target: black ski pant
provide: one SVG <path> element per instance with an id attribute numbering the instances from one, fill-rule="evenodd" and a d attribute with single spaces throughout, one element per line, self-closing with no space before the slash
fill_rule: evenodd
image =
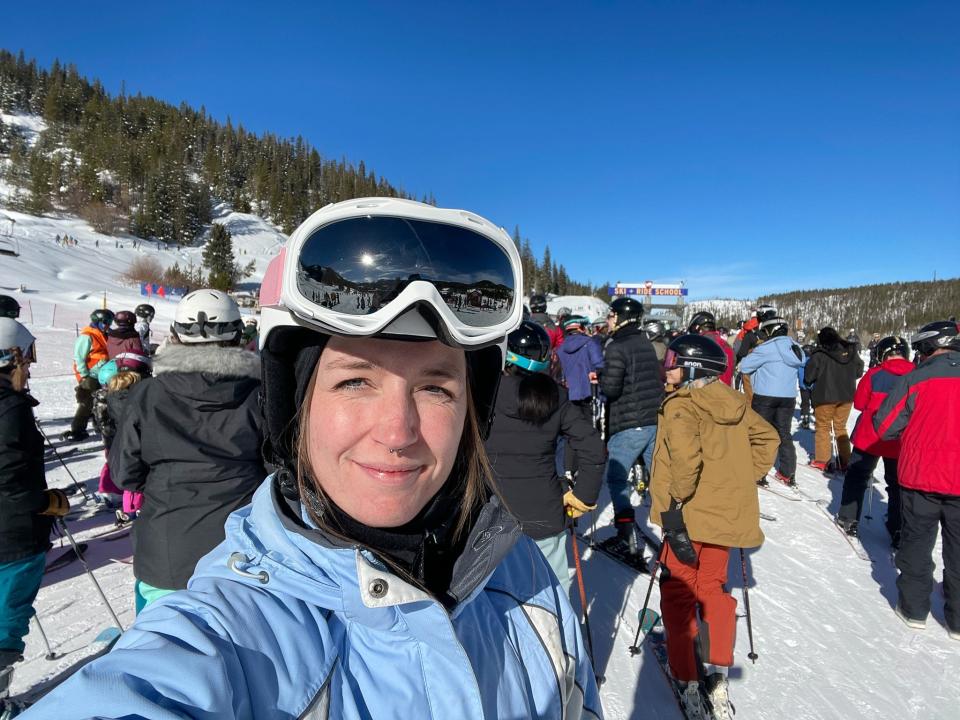
<path id="1" fill-rule="evenodd" d="M 800 409 L 801 417 L 811 417 L 811 391 L 807 389 L 800 389 L 799 393 L 800 395 Z"/>
<path id="2" fill-rule="evenodd" d="M 78 434 L 85 432 L 89 421 L 93 413 L 93 404 L 94 402 L 93 393 L 100 388 L 99 383 L 95 377 L 89 376 L 82 379 L 75 389 L 75 393 L 77 404 L 75 415 L 71 424 L 71 431 Z"/>
<path id="3" fill-rule="evenodd" d="M 789 478 L 793 478 L 796 470 L 796 453 L 791 434 L 793 414 L 796 403 L 795 397 L 785 398 L 753 394 L 752 409 L 776 429 L 780 438 L 780 444 L 775 467 L 783 475 Z"/>
<path id="4" fill-rule="evenodd" d="M 854 447 L 845 476 L 842 491 L 840 508 L 838 514 L 839 518 L 850 521 L 858 521 L 861 515 L 865 492 L 869 491 L 872 476 L 881 458 Z M 884 477 L 887 489 L 888 501 L 886 527 L 891 537 L 901 528 L 901 512 L 900 487 L 898 482 L 896 458 L 882 458 L 884 466 Z"/>
<path id="5" fill-rule="evenodd" d="M 562 448 L 563 460 L 562 459 L 563 468 L 558 467 L 558 474 L 562 474 L 562 472 L 570 472 L 572 476 L 575 476 L 579 468 L 579 461 L 575 451 L 567 442 L 558 442 L 558 448 Z M 571 402 L 581 413 L 590 424 L 593 425 L 593 408 L 592 399 L 589 398 Z"/>
<path id="6" fill-rule="evenodd" d="M 943 584 L 945 602 L 945 617 L 948 628 L 954 632 L 960 632 L 960 496 L 932 493 L 903 488 L 901 492 L 903 521 L 901 545 L 896 555 L 896 565 L 900 573 L 897 582 L 900 609 L 907 617 L 920 620 L 926 619 L 930 610 L 930 596 L 933 588 L 935 564 L 932 557 L 939 529 L 942 530 Z"/>

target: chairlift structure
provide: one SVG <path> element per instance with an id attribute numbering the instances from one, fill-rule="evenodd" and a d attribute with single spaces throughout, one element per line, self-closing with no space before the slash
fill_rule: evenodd
<path id="1" fill-rule="evenodd" d="M 4 213 L 0 213 L 0 255 L 6 255 L 16 257 L 20 255 L 20 247 L 19 240 L 15 233 L 16 220 Z"/>

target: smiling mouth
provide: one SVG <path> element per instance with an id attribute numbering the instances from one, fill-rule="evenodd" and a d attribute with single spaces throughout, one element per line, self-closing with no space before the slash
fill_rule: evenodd
<path id="1" fill-rule="evenodd" d="M 359 462 L 355 462 L 358 466 L 369 474 L 373 475 L 381 479 L 392 480 L 397 480 L 404 479 L 413 474 L 419 474 L 422 468 L 422 465 L 406 465 L 402 466 L 378 465 L 372 465 Z"/>

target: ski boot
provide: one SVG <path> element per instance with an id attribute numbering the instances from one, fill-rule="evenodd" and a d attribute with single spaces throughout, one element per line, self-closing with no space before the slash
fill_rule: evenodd
<path id="1" fill-rule="evenodd" d="M 769 483 L 766 477 L 764 477 L 759 479 L 756 483 L 758 487 L 769 487 Z"/>
<path id="2" fill-rule="evenodd" d="M 14 650 L 0 649 L 0 700 L 6 699 L 9 695 L 9 690 L 12 678 L 14 663 L 23 659 L 20 652 Z"/>
<path id="3" fill-rule="evenodd" d="M 774 475 L 776 479 L 785 485 L 791 487 L 795 487 L 797 483 L 794 477 L 785 475 L 778 471 L 775 471 Z"/>
<path id="4" fill-rule="evenodd" d="M 803 415 L 800 419 L 800 428 L 808 430 L 811 429 L 811 419 L 809 415 Z"/>
<path id="5" fill-rule="evenodd" d="M 81 442 L 89 438 L 89 433 L 85 430 L 76 431 L 74 430 L 67 430 L 59 436 L 61 440 L 69 443 L 76 442 Z"/>
<path id="6" fill-rule="evenodd" d="M 644 572 L 647 570 L 642 551 L 642 543 L 639 537 L 639 533 L 632 510 L 616 516 L 614 521 L 617 531 L 616 535 L 603 541 L 599 545 L 602 550 L 620 558 L 625 562 Z"/>
<path id="7" fill-rule="evenodd" d="M 809 467 L 810 467 L 823 473 L 826 474 L 828 465 L 826 462 L 814 460 L 809 461 Z"/>
<path id="8" fill-rule="evenodd" d="M 715 720 L 733 720 L 735 710 L 729 699 L 727 678 L 723 673 L 717 672 L 707 676 L 705 684 L 706 694 L 712 710 L 712 718 Z"/>
<path id="9" fill-rule="evenodd" d="M 710 720 L 710 714 L 703 701 L 703 694 L 699 681 L 689 681 L 683 689 L 680 698 L 683 712 L 685 717 L 689 720 Z"/>
<path id="10" fill-rule="evenodd" d="M 836 519 L 836 523 L 841 530 L 850 537 L 858 537 L 858 521 L 845 519 L 838 516 Z"/>

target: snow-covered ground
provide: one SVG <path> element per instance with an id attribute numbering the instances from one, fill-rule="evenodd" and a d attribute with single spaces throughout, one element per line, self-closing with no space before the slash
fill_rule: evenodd
<path id="1" fill-rule="evenodd" d="M 960 718 L 960 644 L 949 639 L 943 625 L 942 571 L 938 569 L 932 616 L 925 631 L 908 630 L 893 614 L 896 576 L 883 527 L 885 496 L 880 485 L 874 490 L 872 519 L 862 522 L 863 542 L 873 562 L 860 561 L 814 501 L 793 502 L 762 491 L 761 509 L 778 519 L 762 523 L 768 540 L 761 549 L 749 553 L 751 611 L 758 662 L 747 661 L 746 618 L 740 619 L 735 668 L 731 672 L 731 691 L 739 719 L 912 718 Z M 186 259 L 200 250 L 159 250 L 145 243 L 136 251 L 126 239 L 121 250 L 112 239 L 92 233 L 80 220 L 17 217 L 18 227 L 26 230 L 21 258 L 0 257 L 0 292 L 12 291 L 25 307 L 21 318 L 37 338 L 39 361 L 31 380 L 42 428 L 52 438 L 67 428 L 74 409 L 73 380 L 69 367 L 75 328 L 101 300 L 105 290 L 110 308 L 132 307 L 143 300 L 134 289 L 123 286 L 117 278 L 135 256 L 154 253 L 165 264 Z M 657 663 L 647 649 L 633 658 L 629 652 L 648 581 L 604 557 L 586 552 L 583 560 L 597 670 L 606 677 L 602 693 L 607 718 L 680 718 Z M 90 639 L 112 622 L 79 562 L 47 575 L 36 602 L 39 619 L 60 660 L 46 661 L 44 643 L 34 624 L 27 638 L 26 660 L 17 667 L 12 689 L 17 694 L 72 665 Z M 134 619 L 130 538 L 111 541 L 92 537 L 112 525 L 111 515 L 100 514 L 69 521 L 77 540 L 89 542 L 88 561 L 125 627 Z M 92 443 L 84 443 L 61 464 L 54 458 L 46 466 L 49 485 L 64 488 L 74 485 L 68 471 L 91 492 L 95 490 L 103 453 Z M 283 238 L 257 217 L 223 213 L 237 247 L 249 248 L 249 258 L 265 262 Z M 835 510 L 841 485 L 803 466 L 812 450 L 812 432 L 795 428 L 799 487 L 809 498 L 826 500 Z M 739 555 L 732 553 L 729 584 L 738 600 L 742 597 Z M 611 508 L 605 498 L 595 519 L 599 534 L 610 533 Z M 172 320 L 173 302 L 157 301 L 159 331 Z M 66 232 L 80 240 L 79 247 L 57 247 L 52 236 Z M 654 586 L 652 607 L 659 608 L 659 590 Z M 934 556 L 941 567 L 939 542 Z"/>

